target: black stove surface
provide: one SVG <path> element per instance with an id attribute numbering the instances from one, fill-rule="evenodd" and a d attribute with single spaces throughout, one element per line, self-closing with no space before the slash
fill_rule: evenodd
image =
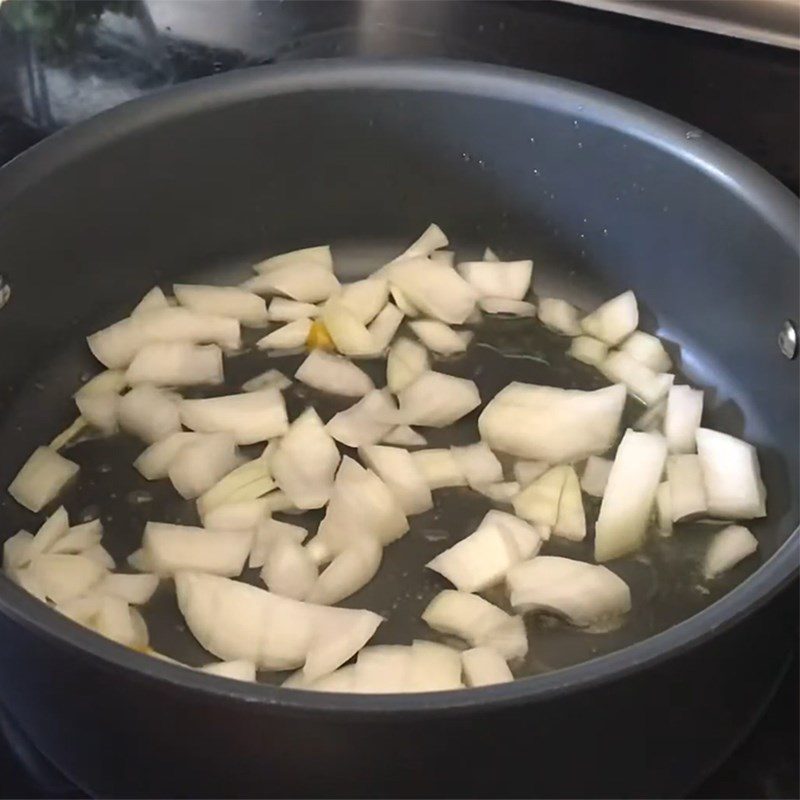
<path id="1" fill-rule="evenodd" d="M 443 57 L 495 63 L 553 74 L 598 86 L 636 99 L 683 119 L 692 131 L 709 133 L 749 156 L 797 194 L 800 120 L 800 71 L 797 52 L 554 2 L 506 2 L 415 0 L 312 1 L 208 0 L 190 3 L 183 0 L 7 0 L 0 8 L 0 164 L 58 129 L 144 93 L 206 75 L 258 65 L 312 58 L 364 55 L 375 57 Z M 755 729 L 743 732 L 741 745 L 692 795 L 698 798 L 798 798 L 798 662 L 796 640 L 786 642 L 788 671 L 776 679 L 776 692 Z M 37 752 L 14 721 L 3 712 L 0 685 L 0 797 L 79 797 L 83 795 Z M 797 583 L 785 599 L 786 613 L 798 614 Z"/>

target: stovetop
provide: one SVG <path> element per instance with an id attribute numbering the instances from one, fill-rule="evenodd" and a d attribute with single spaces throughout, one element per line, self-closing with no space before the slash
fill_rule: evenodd
<path id="1" fill-rule="evenodd" d="M 636 99 L 681 118 L 693 128 L 715 136 L 753 159 L 797 194 L 800 121 L 800 74 L 798 52 L 556 2 L 461 2 L 457 0 L 268 1 L 250 0 L 79 0 L 8 0 L 0 6 L 0 164 L 55 131 L 143 93 L 206 75 L 263 64 L 342 56 L 459 58 L 535 70 L 585 82 Z M 798 798 L 798 664 L 795 641 L 787 641 L 787 658 L 796 653 L 761 721 L 726 762 L 695 791 L 696 798 Z M 44 760 L 0 706 L 0 797 L 81 797 L 80 793 Z M 797 585 L 787 605 L 797 611 Z"/>

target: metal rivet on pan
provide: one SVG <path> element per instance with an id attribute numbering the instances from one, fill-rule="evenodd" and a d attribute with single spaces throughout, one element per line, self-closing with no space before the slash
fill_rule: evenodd
<path id="1" fill-rule="evenodd" d="M 778 343 L 781 353 L 788 359 L 793 359 L 797 355 L 798 347 L 798 338 L 797 329 L 794 323 L 790 320 L 785 320 L 782 325 L 781 329 L 778 336 Z"/>
<path id="2" fill-rule="evenodd" d="M 4 274 L 0 273 L 0 308 L 4 307 L 10 298 L 11 294 L 11 286 Z"/>

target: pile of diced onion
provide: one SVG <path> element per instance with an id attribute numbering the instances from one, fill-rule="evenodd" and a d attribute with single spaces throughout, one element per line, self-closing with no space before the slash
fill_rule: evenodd
<path id="1" fill-rule="evenodd" d="M 146 445 L 133 465 L 147 481 L 170 481 L 178 495 L 196 505 L 202 528 L 151 520 L 122 572 L 103 546 L 100 520 L 71 525 L 63 505 L 47 517 L 34 535 L 22 530 L 3 544 L 3 568 L 14 582 L 76 622 L 131 648 L 167 658 L 149 648 L 147 626 L 139 611 L 163 581 L 174 581 L 181 613 L 196 640 L 218 660 L 201 669 L 239 680 L 255 680 L 257 671 L 293 671 L 283 685 L 307 689 L 367 693 L 441 690 L 506 682 L 529 646 L 523 615 L 549 614 L 580 628 L 621 624 L 631 607 L 630 587 L 605 564 L 639 550 L 651 525 L 665 537 L 687 520 L 719 521 L 701 569 L 709 581 L 755 551 L 757 541 L 746 528 L 729 523 L 765 516 L 765 492 L 754 447 L 732 436 L 702 427 L 703 391 L 675 383 L 670 356 L 658 338 L 640 330 L 637 300 L 629 290 L 586 314 L 559 298 L 531 299 L 532 261 L 501 261 L 488 249 L 483 260 L 455 264 L 445 234 L 433 224 L 405 252 L 364 280 L 340 285 L 329 246 L 313 247 L 271 257 L 255 265 L 255 275 L 240 286 L 174 285 L 172 298 L 154 287 L 125 319 L 88 337 L 89 349 L 106 368 L 74 395 L 80 417 L 66 432 L 34 452 L 8 489 L 13 498 L 34 513 L 51 506 L 80 468 L 58 452 L 86 428 L 105 434 L 125 431 Z M 409 531 L 409 518 L 433 508 L 437 491 L 466 486 L 495 504 L 478 526 L 426 564 L 452 585 L 435 596 L 421 616 L 433 631 L 464 643 L 461 649 L 432 640 L 368 646 L 383 618 L 371 610 L 336 607 L 376 576 L 386 548 Z M 434 359 L 464 353 L 483 314 L 525 317 L 566 337 L 569 356 L 597 368 L 611 384 L 593 392 L 513 382 L 493 397 L 482 397 L 476 382 L 439 371 Z M 256 345 L 268 353 L 305 349 L 307 356 L 292 378 L 271 368 L 247 381 L 235 395 L 182 399 L 182 387 L 223 383 L 226 355 L 241 349 L 241 326 L 270 329 Z M 282 394 L 294 380 L 353 402 L 324 423 L 312 406 L 290 421 Z M 588 535 L 584 494 L 602 498 L 594 529 L 594 563 L 546 554 L 553 536 L 581 542 Z M 448 427 L 480 407 L 474 445 L 427 449 L 424 429 Z M 272 518 L 275 512 L 324 508 L 324 517 L 308 542 L 306 528 Z M 353 359 L 386 359 L 386 385 L 378 388 Z M 620 430 L 628 394 L 647 407 L 633 429 Z M 499 585 L 506 589 L 510 614 L 480 594 Z M 258 569 L 263 587 L 236 580 L 246 568 Z M 260 456 L 245 461 L 238 447 L 266 443 Z"/>

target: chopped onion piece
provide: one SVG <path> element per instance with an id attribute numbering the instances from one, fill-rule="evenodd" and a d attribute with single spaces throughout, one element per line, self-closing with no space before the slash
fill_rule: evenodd
<path id="1" fill-rule="evenodd" d="M 537 311 L 540 322 L 550 329 L 563 335 L 574 337 L 581 335 L 581 328 L 579 318 L 580 311 L 571 304 L 561 299 L 555 298 L 540 298 Z"/>
<path id="2" fill-rule="evenodd" d="M 461 656 L 464 676 L 467 687 L 476 687 L 513 681 L 513 676 L 504 658 L 495 650 L 485 647 L 477 647 L 462 652 Z"/>
<path id="3" fill-rule="evenodd" d="M 581 487 L 584 492 L 595 497 L 603 497 L 612 465 L 612 460 L 590 455 L 586 462 L 580 482 Z"/>
<path id="4" fill-rule="evenodd" d="M 399 392 L 398 398 L 400 410 L 400 416 L 405 424 L 432 427 L 444 427 L 456 421 L 476 408 L 480 403 L 480 396 L 476 384 L 470 380 L 428 370 L 411 384 Z"/>
<path id="5" fill-rule="evenodd" d="M 697 390 L 687 386 L 680 385 L 671 387 L 667 397 L 664 418 L 664 431 L 670 452 L 675 453 L 694 453 L 696 449 L 696 435 L 701 423 L 704 395 L 702 390 Z"/>
<path id="6" fill-rule="evenodd" d="M 240 326 L 237 320 L 222 316 L 200 313 L 186 308 L 168 307 L 145 312 L 133 318 L 141 340 L 140 345 L 158 342 L 182 342 L 198 344 L 215 344 L 227 349 L 234 350 L 241 346 Z"/>
<path id="7" fill-rule="evenodd" d="M 84 551 L 81 555 L 93 561 L 107 570 L 113 570 L 115 567 L 115 563 L 113 558 L 101 544 L 96 544 Z"/>
<path id="8" fill-rule="evenodd" d="M 67 428 L 53 438 L 49 444 L 49 448 L 54 451 L 58 451 L 67 445 L 87 427 L 88 423 L 80 414 Z"/>
<path id="9" fill-rule="evenodd" d="M 8 571 L 9 578 L 21 588 L 42 602 L 46 602 L 48 598 L 43 587 L 38 578 L 34 573 L 30 565 L 23 568 L 16 568 Z"/>
<path id="10" fill-rule="evenodd" d="M 608 354 L 609 346 L 604 342 L 589 336 L 581 335 L 572 339 L 567 354 L 575 359 L 591 366 L 598 367 L 604 362 Z"/>
<path id="11" fill-rule="evenodd" d="M 502 482 L 503 474 L 502 465 L 485 442 L 479 442 L 472 445 L 451 447 L 451 452 L 467 480 L 467 484 L 473 487 L 485 484 Z"/>
<path id="12" fill-rule="evenodd" d="M 340 552 L 321 573 L 307 596 L 309 602 L 325 605 L 333 605 L 348 597 L 366 585 L 377 573 L 382 557 L 382 548 L 380 542 L 370 536 L 363 536 Z M 309 553 L 308 558 L 313 558 Z"/>
<path id="13" fill-rule="evenodd" d="M 493 501 L 499 503 L 511 503 L 514 497 L 520 492 L 521 488 L 519 483 L 515 481 L 503 482 L 475 485 L 471 487 L 478 492 Z"/>
<path id="14" fill-rule="evenodd" d="M 143 548 L 139 548 L 128 556 L 126 561 L 130 567 L 138 572 L 148 572 L 153 569 L 153 565 L 151 557 Z"/>
<path id="15" fill-rule="evenodd" d="M 105 569 L 95 562 L 82 555 L 44 553 L 32 559 L 30 566 L 31 573 L 47 597 L 55 603 L 63 603 L 86 593 L 98 584 L 106 573 Z"/>
<path id="16" fill-rule="evenodd" d="M 275 268 L 251 278 L 242 284 L 243 289 L 259 294 L 281 294 L 299 302 L 317 303 L 325 300 L 340 289 L 340 284 L 329 267 L 318 263 L 309 262 L 305 264 L 291 264 Z"/>
<path id="17" fill-rule="evenodd" d="M 267 273 L 285 267 L 304 267 L 313 264 L 324 267 L 330 271 L 333 271 L 333 260 L 330 245 L 321 245 L 296 250 L 272 256 L 253 265 L 254 272 Z"/>
<path id="18" fill-rule="evenodd" d="M 355 688 L 358 693 L 380 694 L 387 693 L 398 693 L 409 691 L 412 652 L 410 647 L 399 645 L 378 645 L 364 648 L 358 655 L 355 666 L 354 677 Z"/>
<path id="19" fill-rule="evenodd" d="M 148 574 L 118 574 L 107 574 L 99 585 L 97 591 L 101 594 L 117 597 L 132 605 L 141 605 L 147 602 L 155 592 L 159 583 L 158 575 Z"/>
<path id="20" fill-rule="evenodd" d="M 661 373 L 655 372 L 625 352 L 621 351 L 612 351 L 598 367 L 608 379 L 615 383 L 624 383 L 629 391 L 647 405 L 653 405 L 666 396 L 674 382 L 674 375 L 667 373 Z"/>
<path id="21" fill-rule="evenodd" d="M 409 386 L 429 369 L 429 359 L 427 351 L 421 344 L 406 338 L 400 338 L 390 347 L 387 359 L 387 381 L 388 387 L 392 393 L 397 394 Z"/>
<path id="22" fill-rule="evenodd" d="M 758 541 L 748 529 L 742 526 L 732 525 L 724 528 L 714 535 L 705 556 L 704 565 L 704 574 L 707 579 L 711 579 L 728 570 L 750 555 L 756 552 L 758 545 Z"/>
<path id="23" fill-rule="evenodd" d="M 267 550 L 263 567 L 260 574 L 261 578 L 272 593 L 297 600 L 305 600 L 317 581 L 318 574 L 316 565 L 302 545 L 289 536 L 277 538 Z"/>
<path id="24" fill-rule="evenodd" d="M 489 511 L 475 531 L 434 558 L 426 566 L 442 575 L 461 592 L 480 592 L 501 582 L 510 568 L 524 559 L 536 555 L 541 545 L 541 538 L 533 528 L 512 515 L 499 511 Z"/>
<path id="25" fill-rule="evenodd" d="M 520 517 L 530 522 L 552 528 L 557 524 L 560 500 L 570 468 L 566 466 L 557 466 L 550 469 L 523 489 L 512 501 L 515 513 Z"/>
<path id="26" fill-rule="evenodd" d="M 194 499 L 207 491 L 237 466 L 236 444 L 232 435 L 225 433 L 197 436 L 180 448 L 170 463 L 168 470 L 169 478 L 177 492 L 185 499 Z"/>
<path id="27" fill-rule="evenodd" d="M 422 614 L 422 619 L 433 629 L 445 634 L 453 635 L 465 640 L 472 646 L 492 646 L 489 642 L 494 642 L 500 646 L 501 655 L 508 660 L 524 655 L 527 650 L 527 638 L 524 643 L 524 650 L 519 635 L 519 621 L 478 595 L 454 590 L 444 590 L 434 597 Z M 512 631 L 517 635 L 513 638 L 508 634 Z"/>
<path id="28" fill-rule="evenodd" d="M 582 541 L 586 536 L 586 522 L 579 480 L 574 468 L 570 466 L 566 468 L 565 478 L 559 502 L 557 519 L 551 533 L 573 541 Z"/>
<path id="29" fill-rule="evenodd" d="M 674 522 L 695 518 L 707 514 L 708 507 L 703 479 L 703 472 L 699 457 L 692 454 L 678 454 L 668 456 L 666 464 L 666 470 L 670 488 L 672 518 Z"/>
<path id="30" fill-rule="evenodd" d="M 248 584 L 207 574 L 184 572 L 175 576 L 179 607 L 190 630 L 203 647 L 222 659 L 246 659 L 265 669 L 290 669 L 304 665 L 304 678 L 313 680 L 333 671 L 360 650 L 373 634 L 383 618 L 371 611 L 320 606 L 281 597 Z"/>
<path id="31" fill-rule="evenodd" d="M 663 536 L 670 536 L 673 530 L 672 507 L 670 484 L 668 480 L 659 484 L 656 494 L 656 520 L 659 532 Z"/>
<path id="32" fill-rule="evenodd" d="M 514 476 L 522 488 L 527 486 L 541 476 L 551 468 L 551 465 L 544 461 L 526 460 L 518 460 L 514 462 L 513 470 Z"/>
<path id="33" fill-rule="evenodd" d="M 276 483 L 296 507 L 302 509 L 320 508 L 328 502 L 333 487 L 334 477 L 340 461 L 340 454 L 329 432 L 313 408 L 309 408 L 290 425 L 286 434 L 279 442 L 271 459 L 271 470 Z"/>
<path id="34" fill-rule="evenodd" d="M 284 492 L 277 490 L 271 492 L 264 498 L 269 515 L 273 514 L 277 512 L 283 512 L 289 514 L 296 513 L 299 511 L 291 502 Z"/>
<path id="35" fill-rule="evenodd" d="M 298 369 L 295 376 L 301 382 L 316 389 L 334 394 L 356 397 L 361 397 L 375 388 L 371 379 L 358 367 L 346 358 L 321 351 L 317 349 L 311 352 Z"/>
<path id="36" fill-rule="evenodd" d="M 366 326 L 343 300 L 340 295 L 330 299 L 323 308 L 321 315 L 321 320 L 325 327 L 337 350 L 344 355 L 356 357 L 370 355 L 374 350 L 373 340 Z"/>
<path id="37" fill-rule="evenodd" d="M 401 425 L 393 428 L 382 438 L 382 443 L 389 445 L 394 445 L 404 447 L 410 447 L 425 446 L 427 442 L 426 438 L 408 426 Z"/>
<path id="38" fill-rule="evenodd" d="M 118 411 L 120 427 L 149 443 L 156 442 L 181 429 L 179 406 L 180 399 L 175 395 L 165 390 L 146 384 L 134 388 L 120 399 Z"/>
<path id="39" fill-rule="evenodd" d="M 268 310 L 268 317 L 270 321 L 277 322 L 291 322 L 303 319 L 312 319 L 317 317 L 320 313 L 320 309 L 317 305 L 297 301 L 282 297 L 274 297 L 270 303 Z"/>
<path id="40" fill-rule="evenodd" d="M 249 555 L 248 566 L 252 568 L 263 567 L 266 562 L 268 553 L 274 544 L 281 539 L 287 538 L 301 545 L 309 533 L 300 526 L 294 525 L 271 519 L 265 519 L 257 523 L 256 531 Z"/>
<path id="41" fill-rule="evenodd" d="M 627 291 L 599 306 L 596 310 L 583 318 L 581 325 L 585 332 L 613 346 L 618 344 L 636 330 L 639 320 L 638 307 L 636 297 L 632 291 Z"/>
<path id="42" fill-rule="evenodd" d="M 431 260 L 443 263 L 453 268 L 455 261 L 455 252 L 448 250 L 436 250 L 431 252 L 429 256 Z"/>
<path id="43" fill-rule="evenodd" d="M 180 417 L 184 425 L 190 429 L 202 432 L 227 432 L 233 435 L 238 444 L 251 444 L 283 435 L 288 430 L 288 421 L 284 399 L 278 390 L 272 388 L 243 394 L 200 399 L 184 400 L 180 403 Z"/>
<path id="44" fill-rule="evenodd" d="M 203 517 L 203 524 L 206 529 L 227 530 L 251 530 L 257 528 L 260 522 L 268 519 L 268 511 L 266 498 L 237 502 L 217 506 L 206 513 Z"/>
<path id="45" fill-rule="evenodd" d="M 206 491 L 197 501 L 198 511 L 203 518 L 216 508 L 228 504 L 238 503 L 255 500 L 271 491 L 276 486 L 267 459 L 263 456 L 245 463 L 222 478 L 217 484 Z"/>
<path id="46" fill-rule="evenodd" d="M 386 389 L 379 390 L 375 389 L 349 408 L 335 414 L 326 425 L 327 432 L 336 440 L 351 447 L 360 447 L 377 443 L 394 427 L 398 413 L 391 396 Z"/>
<path id="47" fill-rule="evenodd" d="M 418 514 L 433 508 L 433 499 L 425 476 L 418 467 L 412 454 L 402 448 L 373 445 L 359 447 L 359 455 L 364 464 L 376 473 L 392 492 L 406 515 Z"/>
<path id="48" fill-rule="evenodd" d="M 170 307 L 170 303 L 163 291 L 160 287 L 154 285 L 142 298 L 130 314 L 134 316 L 158 309 Z"/>
<path id="49" fill-rule="evenodd" d="M 95 629 L 96 619 L 100 609 L 101 604 L 103 600 L 103 596 L 97 592 L 92 591 L 87 594 L 66 601 L 62 603 L 55 604 L 54 609 L 74 622 L 87 627 Z"/>
<path id="50" fill-rule="evenodd" d="M 100 543 L 103 533 L 102 524 L 98 518 L 69 528 L 67 532 L 59 536 L 54 543 L 47 547 L 47 552 L 56 553 L 81 554 Z"/>
<path id="51" fill-rule="evenodd" d="M 240 660 L 224 661 L 210 664 L 200 667 L 199 670 L 205 673 L 234 680 L 249 682 L 255 682 L 256 678 L 256 667 L 253 662 L 241 659 Z"/>
<path id="52" fill-rule="evenodd" d="M 19 503 L 31 511 L 38 512 L 58 495 L 64 487 L 79 471 L 79 466 L 48 447 L 38 447 L 32 454 L 20 470 L 8 488 L 9 494 Z"/>
<path id="53" fill-rule="evenodd" d="M 312 323 L 310 319 L 297 319 L 278 328 L 257 341 L 256 346 L 260 349 L 293 349 L 302 348 L 305 344 L 311 329 Z"/>
<path id="54" fill-rule="evenodd" d="M 635 331 L 619 345 L 620 351 L 625 352 L 655 372 L 666 372 L 672 368 L 672 362 L 662 343 L 658 337 L 641 331 Z"/>
<path id="55" fill-rule="evenodd" d="M 127 382 L 124 371 L 120 370 L 104 370 L 93 377 L 80 387 L 75 394 L 75 398 L 84 395 L 96 393 L 114 393 L 118 394 L 127 386 Z"/>
<path id="56" fill-rule="evenodd" d="M 132 464 L 146 480 L 154 480 L 166 478 L 169 474 L 169 467 L 182 448 L 203 435 L 190 432 L 177 431 L 155 442 L 144 450 Z"/>
<path id="57" fill-rule="evenodd" d="M 410 453 L 415 466 L 423 476 L 430 489 L 436 489 L 467 485 L 466 475 L 450 449 L 435 449 L 421 450 Z"/>
<path id="58" fill-rule="evenodd" d="M 141 329 L 134 318 L 126 318 L 88 336 L 87 343 L 92 354 L 105 366 L 111 369 L 126 368 L 140 347 L 145 343 Z"/>
<path id="59" fill-rule="evenodd" d="M 8 573 L 12 570 L 25 566 L 30 560 L 30 544 L 34 537 L 27 531 L 21 530 L 3 542 L 3 556 L 2 563 L 4 570 Z"/>
<path id="60" fill-rule="evenodd" d="M 142 650 L 147 647 L 149 639 L 146 623 L 137 610 L 132 608 L 122 599 L 112 596 L 105 596 L 101 599 L 94 626 L 98 633 L 111 640 L 128 647 L 135 649 Z"/>
<path id="61" fill-rule="evenodd" d="M 415 318 L 419 316 L 419 311 L 408 299 L 399 287 L 390 284 L 390 295 L 395 304 L 398 308 L 406 317 Z"/>
<path id="62" fill-rule="evenodd" d="M 518 317 L 535 317 L 537 312 L 536 306 L 532 303 L 520 300 L 513 300 L 497 297 L 483 297 L 479 299 L 478 304 L 483 311 L 489 314 L 500 314 Z"/>
<path id="63" fill-rule="evenodd" d="M 515 566 L 507 575 L 511 606 L 524 612 L 544 611 L 562 616 L 576 626 L 585 627 L 617 618 L 631 610 L 630 590 L 626 583 L 606 567 L 555 556 L 540 556 Z"/>
<path id="64" fill-rule="evenodd" d="M 399 256 L 394 261 L 430 255 L 433 251 L 442 249 L 448 245 L 449 241 L 446 235 L 437 224 L 431 222 L 416 241 L 411 245 Z"/>
<path id="65" fill-rule="evenodd" d="M 412 258 L 394 264 L 390 272 L 390 282 L 397 286 L 412 305 L 432 318 L 451 324 L 462 324 L 474 309 L 477 299 L 477 292 L 455 270 L 440 262 L 431 261 L 427 258 Z"/>
<path id="66" fill-rule="evenodd" d="M 521 301 L 527 293 L 530 287 L 533 265 L 530 259 L 510 262 L 493 261 L 487 262 L 480 261 L 459 263 L 457 269 L 460 274 L 476 291 L 480 297 L 493 297 Z"/>
<path id="67" fill-rule="evenodd" d="M 203 346 L 182 342 L 156 342 L 143 346 L 133 359 L 126 373 L 126 380 L 132 385 L 147 383 L 172 386 L 210 385 L 222 383 L 224 379 L 222 356 L 220 348 L 216 345 L 207 345 Z"/>
<path id="68" fill-rule="evenodd" d="M 733 436 L 701 427 L 696 434 L 697 451 L 702 467 L 708 505 L 708 514 L 723 519 L 749 519 L 766 516 L 766 494 L 761 478 L 757 452 L 753 446 Z"/>
<path id="69" fill-rule="evenodd" d="M 667 452 L 665 439 L 658 434 L 637 432 L 628 428 L 619 446 L 609 476 L 596 525 L 595 544 L 595 559 L 601 562 L 620 557 L 638 549 L 642 542 L 664 468 Z"/>
<path id="70" fill-rule="evenodd" d="M 68 534 L 69 528 L 69 522 L 68 515 L 64 507 L 60 506 L 56 511 L 45 520 L 31 541 L 28 551 L 28 560 L 33 560 L 43 553 L 48 552 L 57 542 Z"/>
<path id="71" fill-rule="evenodd" d="M 662 400 L 646 409 L 633 423 L 632 427 L 636 430 L 644 432 L 661 432 L 664 420 L 667 402 L 667 398 L 663 398 Z"/>
<path id="72" fill-rule="evenodd" d="M 455 331 L 445 324 L 437 320 L 418 320 L 409 322 L 409 326 L 427 348 L 436 353 L 447 355 L 464 352 L 472 339 L 474 334 L 469 331 Z"/>
<path id="73" fill-rule="evenodd" d="M 89 424 L 106 434 L 113 434 L 118 429 L 118 409 L 120 397 L 116 392 L 99 392 L 93 391 L 85 394 L 79 392 L 75 398 L 76 404 L 81 415 Z"/>
<path id="74" fill-rule="evenodd" d="M 403 319 L 403 312 L 396 306 L 388 302 L 368 326 L 368 330 L 372 341 L 372 349 L 368 356 L 381 356 L 390 345 Z"/>
<path id="75" fill-rule="evenodd" d="M 501 260 L 491 247 L 487 246 L 484 251 L 483 257 L 483 261 L 488 262 L 495 262 Z"/>
<path id="76" fill-rule="evenodd" d="M 388 281 L 384 278 L 375 276 L 344 285 L 338 299 L 362 325 L 366 325 L 375 318 L 388 301 L 389 291 Z"/>
<path id="77" fill-rule="evenodd" d="M 155 573 L 164 576 L 174 574 L 183 570 L 191 570 L 225 576 L 236 576 L 240 574 L 250 551 L 253 534 L 250 530 L 227 531 L 211 530 L 196 527 L 157 522 L 148 522 L 145 527 L 142 546 Z"/>
<path id="78" fill-rule="evenodd" d="M 197 312 L 233 318 L 245 325 L 258 327 L 264 325 L 268 320 L 266 304 L 263 298 L 237 287 L 179 284 L 174 284 L 173 289 L 175 296 L 180 304 Z"/>
<path id="79" fill-rule="evenodd" d="M 277 369 L 269 369 L 245 382 L 242 386 L 242 390 L 246 392 L 250 392 L 268 388 L 273 388 L 281 391 L 292 385 L 292 381 Z"/>
<path id="80" fill-rule="evenodd" d="M 463 688 L 461 681 L 461 656 L 457 650 L 439 643 L 422 640 L 414 640 L 411 646 L 411 660 L 408 690 L 416 692 L 449 690 Z"/>

